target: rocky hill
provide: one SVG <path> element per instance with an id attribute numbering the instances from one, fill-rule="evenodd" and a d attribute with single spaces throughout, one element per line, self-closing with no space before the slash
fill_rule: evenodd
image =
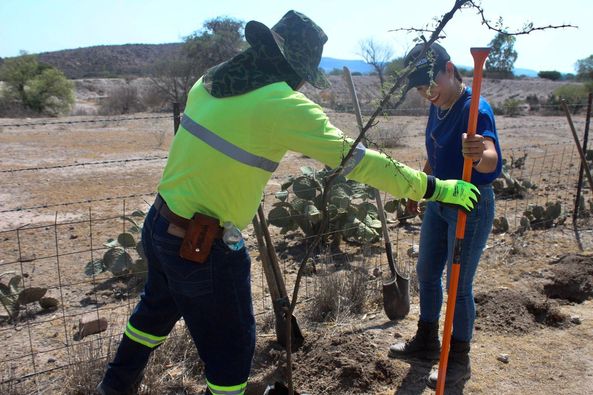
<path id="1" fill-rule="evenodd" d="M 68 78 L 75 79 L 86 78 L 146 76 L 156 61 L 172 56 L 180 49 L 182 43 L 171 43 L 167 44 L 134 44 L 97 46 L 42 53 L 38 55 L 40 61 L 51 65 L 63 71 Z"/>

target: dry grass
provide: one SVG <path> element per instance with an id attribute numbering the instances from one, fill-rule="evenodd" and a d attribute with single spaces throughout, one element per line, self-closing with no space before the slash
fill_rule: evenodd
<path id="1" fill-rule="evenodd" d="M 318 288 L 313 297 L 309 314 L 310 319 L 315 322 L 334 321 L 339 322 L 349 317 L 354 314 L 359 314 L 363 312 L 368 299 L 367 283 L 368 279 L 366 274 L 359 270 L 345 270 L 326 275 L 320 277 Z"/>
<path id="2" fill-rule="evenodd" d="M 403 140 L 407 133 L 408 125 L 406 122 L 405 124 L 387 125 L 382 125 L 380 124 L 370 130 L 367 138 L 373 148 L 376 147 L 383 149 L 390 148 L 396 148 L 404 146 Z"/>
<path id="3" fill-rule="evenodd" d="M 15 376 L 15 373 L 12 367 L 5 367 L 0 375 L 0 393 L 4 395 L 22 395 L 28 393 L 18 383 Z"/>
<path id="4" fill-rule="evenodd" d="M 65 386 L 67 395 L 81 395 L 94 393 L 96 387 L 102 378 L 107 362 L 111 360 L 115 352 L 117 345 L 114 339 L 118 336 L 111 334 L 107 338 L 94 341 L 85 342 L 71 348 L 71 355 L 73 359 L 72 363 L 68 368 L 65 374 Z"/>
<path id="5" fill-rule="evenodd" d="M 203 368 L 192 339 L 183 323 L 175 327 L 164 344 L 154 351 L 144 373 L 144 377 L 137 392 L 141 395 L 186 394 L 200 393 L 204 385 L 201 381 Z M 102 345 L 95 341 L 86 343 L 74 348 L 71 353 L 75 359 L 65 374 L 65 381 L 66 395 L 81 395 L 92 394 L 103 376 L 108 362 L 112 360 L 117 346 L 114 340 L 119 336 L 109 336 L 107 344 Z M 2 390 L 1 394 L 12 394 Z"/>

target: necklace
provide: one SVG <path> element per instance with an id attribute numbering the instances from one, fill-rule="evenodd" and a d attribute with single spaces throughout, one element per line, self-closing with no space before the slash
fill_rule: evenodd
<path id="1" fill-rule="evenodd" d="M 441 121 L 445 119 L 448 115 L 456 103 L 462 95 L 463 92 L 465 88 L 465 85 L 461 82 L 459 91 L 457 92 L 457 96 L 455 100 L 447 110 L 444 115 L 440 115 L 440 110 L 438 107 L 436 115 L 438 120 Z"/>

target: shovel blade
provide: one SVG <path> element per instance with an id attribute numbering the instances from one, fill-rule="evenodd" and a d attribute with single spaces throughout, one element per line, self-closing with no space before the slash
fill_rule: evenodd
<path id="1" fill-rule="evenodd" d="M 282 314 L 283 315 L 276 315 L 276 320 L 275 325 L 277 341 L 282 347 L 286 348 L 287 342 L 287 332 L 286 328 L 287 324 L 286 320 L 286 316 Z M 304 341 L 304 337 L 297 322 L 296 318 L 293 314 L 291 317 L 291 346 L 293 351 L 301 347 Z"/>
<path id="2" fill-rule="evenodd" d="M 288 387 L 284 384 L 280 382 L 275 382 L 275 384 L 273 385 L 269 385 L 266 389 L 263 395 L 288 395 L 289 391 Z M 299 391 L 294 390 L 294 394 L 297 395 L 306 395 L 308 394 L 297 392 Z"/>
<path id="3" fill-rule="evenodd" d="M 384 310 L 387 316 L 391 320 L 395 320 L 405 318 L 409 312 L 410 308 L 409 283 L 409 279 L 397 274 L 394 278 L 383 284 L 383 300 Z"/>

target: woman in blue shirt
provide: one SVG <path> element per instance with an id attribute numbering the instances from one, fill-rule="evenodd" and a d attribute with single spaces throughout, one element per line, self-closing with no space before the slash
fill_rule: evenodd
<path id="1" fill-rule="evenodd" d="M 419 94 L 431 103 L 426 131 L 427 160 L 424 167 L 425 172 L 439 178 L 461 178 L 464 158 L 472 159 L 473 165 L 471 182 L 478 187 L 482 198 L 476 207 L 467 217 L 466 228 L 462 249 L 461 263 L 450 351 L 446 379 L 446 387 L 451 388 L 464 383 L 471 375 L 469 353 L 475 318 L 475 307 L 472 286 L 479 260 L 492 227 L 495 208 L 493 190 L 491 184 L 500 174 L 502 165 L 501 152 L 492 109 L 484 99 L 480 97 L 477 130 L 475 137 L 466 136 L 472 92 L 464 83 L 456 67 L 443 47 L 435 43 L 431 45 L 426 54 L 419 57 L 424 44 L 419 44 L 410 51 L 405 59 L 406 66 L 413 62 L 417 69 L 410 75 L 408 86 L 416 88 Z M 446 264 L 449 272 L 451 267 L 458 209 L 436 202 L 428 202 L 421 227 L 420 250 L 417 266 L 420 302 L 420 314 L 417 333 L 412 339 L 390 346 L 389 356 L 398 358 L 413 357 L 434 360 L 439 360 L 440 346 L 438 335 L 438 324 L 443 298 L 442 274 Z M 438 370 L 434 369 L 427 380 L 430 387 L 436 388 Z M 417 202 L 408 200 L 408 212 L 417 213 Z"/>

